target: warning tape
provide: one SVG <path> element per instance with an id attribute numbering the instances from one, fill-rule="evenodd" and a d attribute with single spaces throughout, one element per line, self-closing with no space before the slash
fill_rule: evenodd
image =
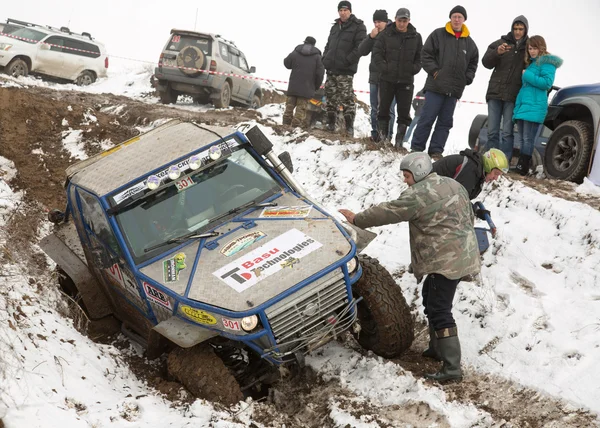
<path id="1" fill-rule="evenodd" d="M 161 67 L 185 70 L 195 71 L 208 74 L 235 77 L 250 80 L 254 80 L 263 81 L 271 83 L 276 83 L 289 84 L 289 81 L 271 79 L 255 76 L 241 75 L 233 73 L 227 73 L 201 69 L 191 67 L 175 66 L 159 62 L 157 66 Z M 63 46 L 44 42 L 12 35 L 6 33 L 0 32 L 0 35 L 36 44 L 38 43 L 48 45 L 52 47 L 57 47 L 63 49 L 103 56 L 101 53 Z M 133 58 L 105 54 L 109 57 L 150 64 L 155 64 L 151 61 L 133 59 Z M 484 102 L 457 100 L 461 103 L 474 104 L 487 104 Z M 370 91 L 354 90 L 355 93 L 359 93 L 370 94 Z M 424 100 L 424 97 L 418 96 L 414 98 Z"/>

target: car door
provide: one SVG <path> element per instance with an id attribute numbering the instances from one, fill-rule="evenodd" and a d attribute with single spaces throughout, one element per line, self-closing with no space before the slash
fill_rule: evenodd
<path id="1" fill-rule="evenodd" d="M 63 67 L 64 63 L 64 58 L 63 47 L 65 42 L 63 36 L 50 36 L 42 42 L 38 43 L 38 48 L 33 72 L 34 71 L 56 77 L 65 78 L 65 71 Z"/>
<path id="2" fill-rule="evenodd" d="M 80 75 L 82 71 L 90 67 L 86 67 L 87 53 L 86 46 L 80 41 L 69 38 L 65 38 L 65 45 L 63 49 L 64 59 L 63 69 L 65 78 L 71 80 L 75 80 Z"/>
<path id="3" fill-rule="evenodd" d="M 240 52 L 235 48 L 230 46 L 229 51 L 230 63 L 232 67 L 232 72 L 234 75 L 232 78 L 233 86 L 232 91 L 232 95 L 239 99 L 240 98 L 245 100 L 248 96 L 248 90 L 244 86 L 244 80 L 241 76 L 245 75 L 243 71 L 240 67 Z"/>
<path id="4" fill-rule="evenodd" d="M 246 94 L 245 100 L 246 98 L 251 105 L 254 94 L 250 93 L 254 86 L 254 81 L 251 77 L 250 68 L 243 54 L 241 54 L 239 59 L 240 63 L 240 69 L 244 76 L 248 77 L 241 80 L 240 86 L 243 87 L 242 93 Z"/>

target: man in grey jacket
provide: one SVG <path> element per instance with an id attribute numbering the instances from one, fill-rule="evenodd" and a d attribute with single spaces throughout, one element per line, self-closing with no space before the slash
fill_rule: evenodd
<path id="1" fill-rule="evenodd" d="M 425 101 L 422 113 L 414 133 L 411 145 L 413 151 L 424 151 L 435 121 L 435 129 L 432 135 L 428 152 L 435 161 L 441 158 L 451 129 L 453 125 L 453 117 L 457 101 L 461 98 L 466 85 L 470 85 L 473 81 L 478 64 L 478 50 L 476 44 L 470 36 L 470 32 L 464 23 L 467 18 L 467 12 L 463 6 L 455 6 L 450 12 L 450 20 L 446 25 L 433 31 L 427 39 L 422 50 L 422 66 L 428 75 L 425 86 Z"/>
<path id="2" fill-rule="evenodd" d="M 382 203 L 357 214 L 345 209 L 338 210 L 349 222 L 363 228 L 399 223 L 405 221 L 409 222 L 411 262 L 415 276 L 419 282 L 427 275 L 422 287 L 423 303 L 429 323 L 430 344 L 422 355 L 443 361 L 442 369 L 437 373 L 425 376 L 439 382 L 462 379 L 460 344 L 455 321 L 452 315 L 452 303 L 458 284 L 464 276 L 480 273 L 480 261 L 477 240 L 473 226 L 474 216 L 468 195 L 464 187 L 455 180 L 432 173 L 432 162 L 427 154 L 417 152 L 405 156 L 400 165 L 405 181 L 409 187 L 395 200 Z"/>
<path id="3" fill-rule="evenodd" d="M 309 101 L 322 84 L 324 76 L 324 69 L 320 50 L 315 47 L 316 41 L 313 37 L 308 36 L 302 45 L 298 45 L 284 60 L 284 66 L 288 69 L 292 69 L 287 92 L 286 107 L 283 117 L 283 124 L 285 125 L 309 127 L 306 122 L 306 113 Z M 294 108 L 297 110 L 294 115 Z"/>

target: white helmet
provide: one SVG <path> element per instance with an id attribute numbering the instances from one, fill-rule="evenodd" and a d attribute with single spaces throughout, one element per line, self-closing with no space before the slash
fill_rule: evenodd
<path id="1" fill-rule="evenodd" d="M 414 152 L 405 156 L 401 162 L 400 168 L 403 172 L 405 170 L 411 172 L 413 176 L 415 182 L 419 182 L 424 178 L 431 173 L 432 169 L 432 163 L 431 159 L 428 154 L 421 152 Z"/>

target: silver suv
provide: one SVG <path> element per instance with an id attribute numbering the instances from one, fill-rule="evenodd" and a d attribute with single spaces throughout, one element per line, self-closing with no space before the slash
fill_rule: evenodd
<path id="1" fill-rule="evenodd" d="M 154 75 L 161 102 L 165 104 L 176 103 L 178 96 L 184 94 L 192 96 L 195 101 L 201 104 L 212 102 L 217 108 L 226 108 L 233 102 L 246 106 L 256 108 L 261 106 L 262 94 L 261 86 L 257 80 L 251 78 L 251 74 L 255 72 L 255 67 L 249 67 L 244 54 L 230 41 L 224 39 L 218 35 L 184 30 L 172 29 L 168 40 L 163 49 Z"/>

